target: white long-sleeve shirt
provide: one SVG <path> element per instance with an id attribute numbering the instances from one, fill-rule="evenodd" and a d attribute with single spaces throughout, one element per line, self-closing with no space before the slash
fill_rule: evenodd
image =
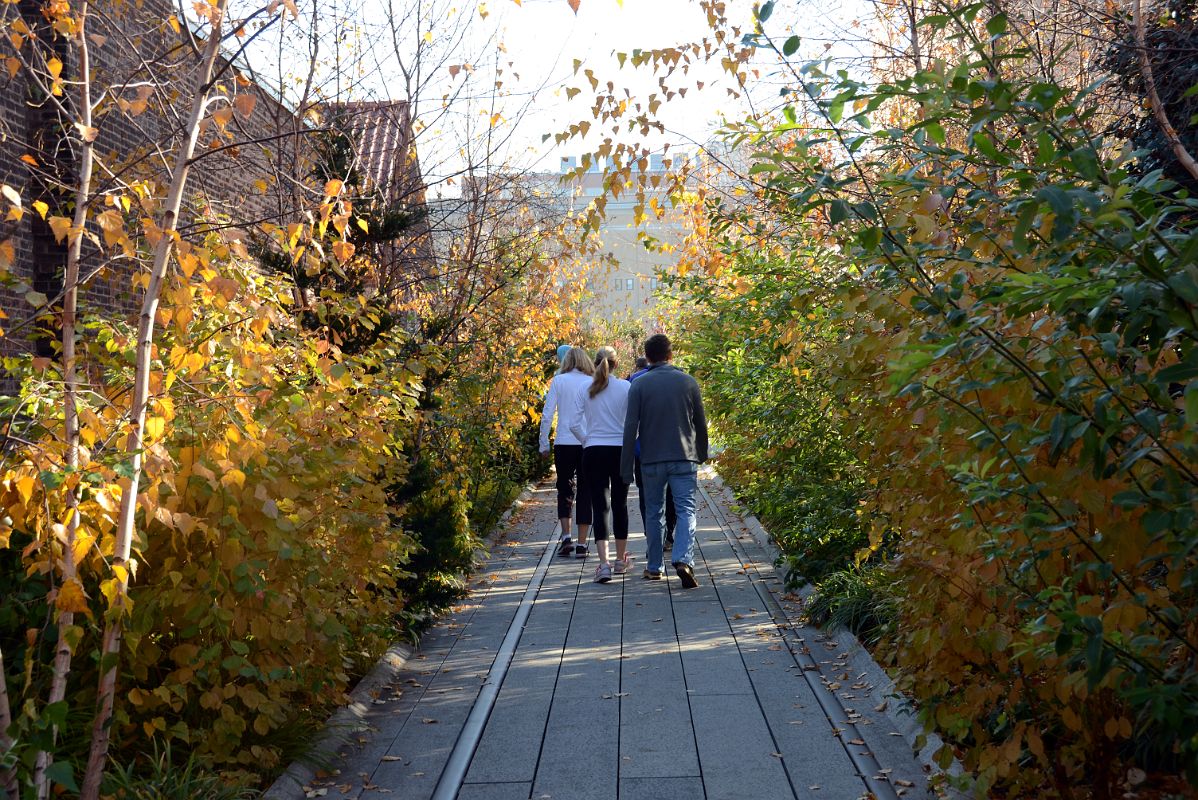
<path id="1" fill-rule="evenodd" d="M 545 398 L 540 429 L 540 452 L 549 452 L 549 437 L 555 412 L 557 416 L 556 445 L 579 445 L 583 442 L 572 433 L 571 427 L 574 422 L 574 415 L 581 412 L 576 410 L 576 401 L 580 395 L 584 395 L 591 384 L 592 377 L 576 370 L 564 373 L 560 373 L 553 378 Z"/>
<path id="2" fill-rule="evenodd" d="M 623 442 L 623 432 L 630 386 L 630 381 L 611 376 L 605 389 L 592 398 L 586 390 L 575 400 L 575 412 L 572 416 L 571 432 L 582 442 L 584 447 L 599 446 L 621 446 Z"/>

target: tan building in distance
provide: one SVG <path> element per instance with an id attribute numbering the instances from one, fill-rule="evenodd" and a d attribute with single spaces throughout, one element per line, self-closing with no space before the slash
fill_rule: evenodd
<path id="1" fill-rule="evenodd" d="M 599 229 L 600 255 L 605 263 L 597 265 L 587 276 L 587 314 L 595 319 L 615 320 L 629 318 L 642 321 L 648 329 L 656 319 L 654 311 L 659 293 L 659 271 L 673 265 L 675 258 L 671 253 L 646 245 L 645 235 L 653 242 L 674 246 L 680 244 L 685 235 L 683 227 L 668 216 L 660 220 L 650 212 L 639 227 L 634 223 L 635 196 L 630 195 L 607 199 L 604 219 Z M 571 194 L 574 209 L 582 210 L 591 200 L 603 195 L 603 172 L 598 165 L 593 165 L 579 178 L 561 187 L 562 192 Z M 649 155 L 646 176 L 666 175 L 665 158 L 660 154 Z M 560 170 L 564 176 L 578 167 L 575 157 L 563 157 Z M 671 154 L 672 168 L 676 169 L 678 159 L 686 159 L 687 155 Z"/>

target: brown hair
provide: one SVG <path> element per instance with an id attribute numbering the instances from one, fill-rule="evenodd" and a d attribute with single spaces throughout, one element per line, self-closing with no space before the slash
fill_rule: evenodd
<path id="1" fill-rule="evenodd" d="M 590 397 L 595 397 L 607 387 L 610 374 L 616 369 L 616 352 L 613 347 L 603 346 L 597 352 L 595 363 L 594 379 L 588 391 Z"/>

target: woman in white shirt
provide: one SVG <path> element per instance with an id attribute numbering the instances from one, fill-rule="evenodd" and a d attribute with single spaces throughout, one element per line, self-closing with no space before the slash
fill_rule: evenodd
<path id="1" fill-rule="evenodd" d="M 629 521 L 627 505 L 628 487 L 622 480 L 620 469 L 621 449 L 630 382 L 616 376 L 616 353 L 612 347 L 601 347 L 597 354 L 593 379 L 588 388 L 576 399 L 571 430 L 575 437 L 583 442 L 582 466 L 590 492 L 594 537 L 600 561 L 593 580 L 599 584 L 611 581 L 613 569 L 608 559 L 608 531 L 612 532 L 616 541 L 615 574 L 626 573 L 631 563 L 627 548 Z"/>
<path id="2" fill-rule="evenodd" d="M 558 549 L 558 556 L 584 558 L 587 554 L 586 538 L 592 521 L 590 497 L 582 467 L 582 441 L 571 431 L 578 400 L 590 387 L 593 366 L 585 350 L 579 347 L 571 347 L 561 361 L 561 368 L 552 380 L 545 399 L 540 429 L 540 453 L 544 456 L 550 452 L 549 436 L 555 413 L 558 418 L 553 454 L 557 474 L 558 512 L 562 533 Z M 571 538 L 571 509 L 576 509 L 577 544 Z"/>

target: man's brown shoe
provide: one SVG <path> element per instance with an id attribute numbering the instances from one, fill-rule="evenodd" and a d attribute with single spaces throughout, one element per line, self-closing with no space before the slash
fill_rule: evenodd
<path id="1" fill-rule="evenodd" d="M 683 562 L 675 562 L 673 565 L 680 580 L 684 588 L 689 589 L 697 588 L 699 584 L 695 576 L 691 566 Z"/>
<path id="2" fill-rule="evenodd" d="M 644 569 L 642 577 L 647 580 L 661 580 L 663 576 L 662 571 L 656 570 Z"/>

